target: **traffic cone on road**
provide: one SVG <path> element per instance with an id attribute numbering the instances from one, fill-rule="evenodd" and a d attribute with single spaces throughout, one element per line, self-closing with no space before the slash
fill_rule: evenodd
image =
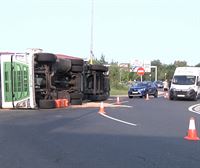
<path id="1" fill-rule="evenodd" d="M 149 100 L 149 94 L 147 92 L 146 96 L 146 100 Z"/>
<path id="2" fill-rule="evenodd" d="M 100 104 L 99 113 L 105 114 L 104 105 L 104 103 L 102 101 Z"/>
<path id="3" fill-rule="evenodd" d="M 117 105 L 122 104 L 120 102 L 119 95 L 117 98 L 116 104 L 119 104 Z"/>
<path id="4" fill-rule="evenodd" d="M 184 139 L 189 140 L 196 140 L 194 141 L 199 140 L 200 140 L 200 138 L 198 136 L 197 131 L 195 125 L 195 120 L 192 116 L 190 119 L 189 126 L 188 135 L 184 137 Z"/>

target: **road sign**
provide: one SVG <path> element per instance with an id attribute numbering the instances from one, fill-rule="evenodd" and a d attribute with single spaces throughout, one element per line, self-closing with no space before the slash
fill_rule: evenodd
<path id="1" fill-rule="evenodd" d="M 142 67 L 141 67 L 137 69 L 137 75 L 143 76 L 145 72 L 144 68 Z"/>
<path id="2" fill-rule="evenodd" d="M 143 67 L 145 71 L 145 72 L 149 72 L 150 74 L 151 70 L 151 62 L 147 60 L 144 60 L 134 59 L 130 61 L 130 67 L 132 72 L 137 72 L 137 70 L 139 67 Z"/>

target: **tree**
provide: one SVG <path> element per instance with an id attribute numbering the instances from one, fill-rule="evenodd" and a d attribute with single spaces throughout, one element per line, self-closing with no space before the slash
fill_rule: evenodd
<path id="1" fill-rule="evenodd" d="M 105 55 L 103 54 L 101 54 L 101 57 L 99 61 L 101 65 L 102 64 L 103 66 L 103 64 L 107 64 L 109 63 L 105 61 Z"/>
<path id="2" fill-rule="evenodd" d="M 176 60 L 174 63 L 175 66 L 178 67 L 182 67 L 187 66 L 187 62 L 186 61 L 182 61 Z"/>
<path id="3" fill-rule="evenodd" d="M 109 71 L 109 75 L 111 87 L 113 87 L 117 88 L 119 84 L 120 80 L 120 69 L 117 64 L 112 64 L 111 66 L 110 64 Z"/>
<path id="4" fill-rule="evenodd" d="M 195 64 L 195 67 L 200 67 L 200 63 L 199 62 L 196 66 Z"/>

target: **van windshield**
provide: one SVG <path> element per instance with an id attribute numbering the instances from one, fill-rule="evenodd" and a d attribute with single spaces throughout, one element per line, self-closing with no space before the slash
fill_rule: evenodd
<path id="1" fill-rule="evenodd" d="M 181 76 L 174 76 L 174 77 L 172 81 L 173 84 L 184 85 L 191 85 L 195 84 L 196 76 L 188 76 L 185 75 Z"/>

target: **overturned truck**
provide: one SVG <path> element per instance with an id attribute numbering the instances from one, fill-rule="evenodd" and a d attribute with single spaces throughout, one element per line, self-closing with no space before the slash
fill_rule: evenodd
<path id="1" fill-rule="evenodd" d="M 56 108 L 56 100 L 63 99 L 67 100 L 73 105 L 77 105 L 82 104 L 83 101 L 101 101 L 106 100 L 109 96 L 110 88 L 109 84 L 108 67 L 101 65 L 92 65 L 87 63 L 83 59 L 59 54 L 44 53 L 39 49 L 32 49 L 27 52 L 23 53 L 11 53 L 5 52 L 0 53 L 0 68 L 1 72 L 0 95 L 0 107 L 4 108 Z"/>

